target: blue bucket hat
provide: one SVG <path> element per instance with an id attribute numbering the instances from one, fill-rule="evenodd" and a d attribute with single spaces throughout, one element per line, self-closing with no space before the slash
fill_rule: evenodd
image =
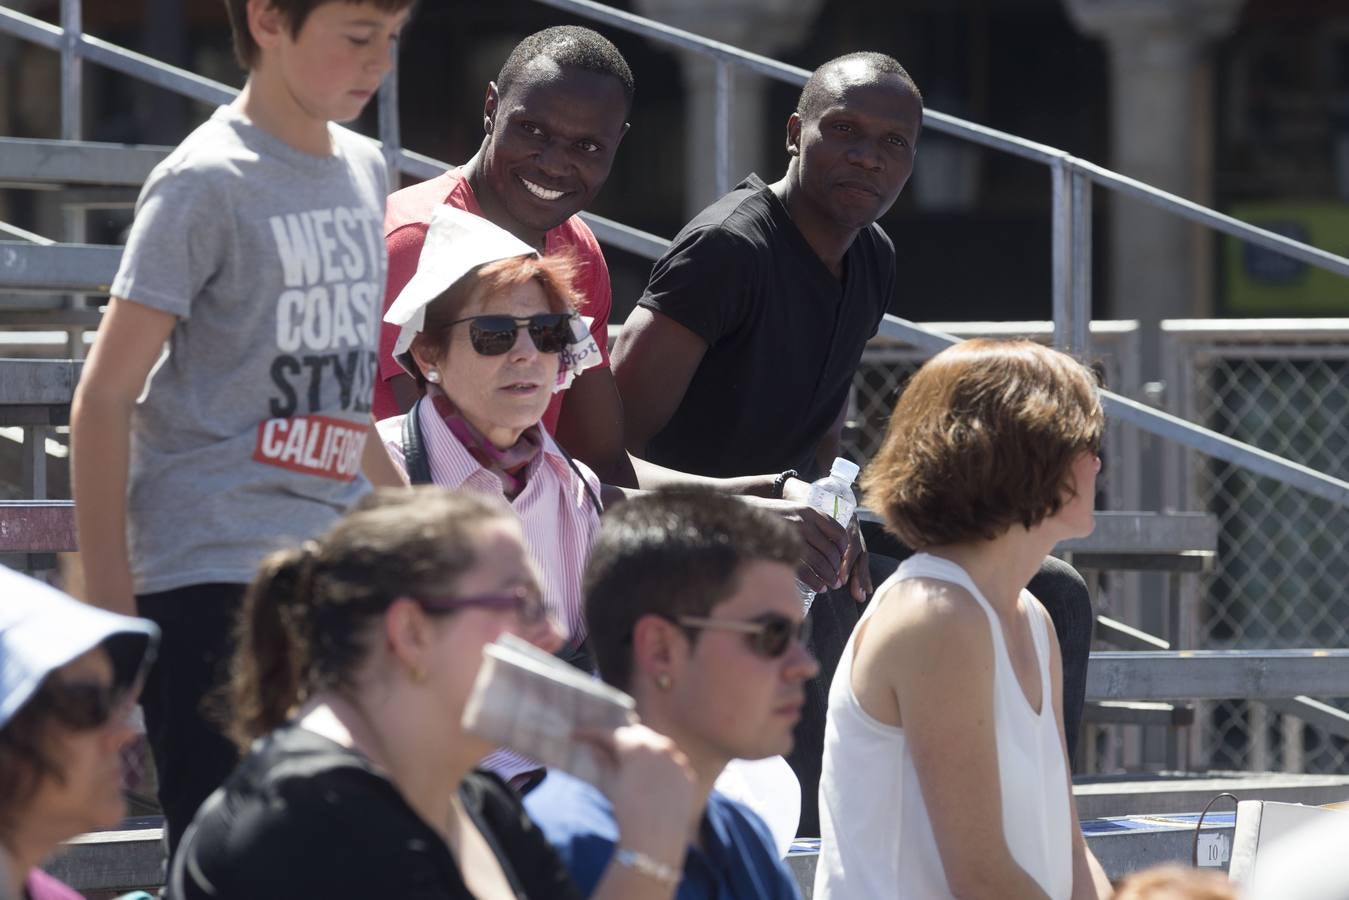
<path id="1" fill-rule="evenodd" d="M 147 620 L 113 613 L 85 604 L 48 585 L 0 565 L 0 729 L 25 705 L 48 674 L 99 645 L 106 646 L 113 662 L 116 682 L 128 685 L 152 660 L 159 636 L 158 626 Z"/>

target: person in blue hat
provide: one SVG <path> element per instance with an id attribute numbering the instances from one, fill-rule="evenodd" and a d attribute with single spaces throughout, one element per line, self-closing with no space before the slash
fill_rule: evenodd
<path id="1" fill-rule="evenodd" d="M 40 865 L 65 841 L 83 832 L 118 825 L 124 814 L 120 751 L 135 734 L 129 720 L 160 633 L 151 621 L 115 614 L 78 602 L 54 588 L 0 566 L 0 899 L 66 900 L 80 896 L 41 870 Z"/>

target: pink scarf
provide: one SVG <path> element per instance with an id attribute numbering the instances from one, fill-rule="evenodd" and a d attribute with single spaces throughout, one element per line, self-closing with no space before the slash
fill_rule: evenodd
<path id="1" fill-rule="evenodd" d="M 427 392 L 436 411 L 452 434 L 470 454 L 478 464 L 498 477 L 508 498 L 513 500 L 524 489 L 528 475 L 528 465 L 540 454 L 543 444 L 541 428 L 536 424 L 525 430 L 513 446 L 505 449 L 498 448 L 467 420 L 442 391 L 432 390 Z"/>

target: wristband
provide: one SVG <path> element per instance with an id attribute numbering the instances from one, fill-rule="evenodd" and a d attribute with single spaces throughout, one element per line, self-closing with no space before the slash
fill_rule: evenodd
<path id="1" fill-rule="evenodd" d="M 793 469 L 789 469 L 778 475 L 774 480 L 772 486 L 772 499 L 782 499 L 786 482 L 790 479 L 800 477 L 798 471 Z"/>
<path id="2" fill-rule="evenodd" d="M 661 862 L 647 855 L 631 849 L 619 847 L 615 852 L 613 858 L 616 863 L 637 873 L 668 885 L 677 885 L 682 879 L 681 871 L 670 865 Z"/>

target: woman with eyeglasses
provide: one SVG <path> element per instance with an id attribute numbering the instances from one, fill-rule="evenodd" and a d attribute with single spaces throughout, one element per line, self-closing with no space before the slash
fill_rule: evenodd
<path id="1" fill-rule="evenodd" d="M 919 368 L 895 406 L 885 440 L 863 475 L 864 500 L 902 541 L 918 550 L 881 586 L 844 647 L 830 691 L 820 798 L 822 846 L 814 896 L 819 900 L 974 898 L 1076 900 L 1109 896 L 1110 886 L 1083 841 L 1071 791 L 1062 719 L 1062 667 L 1055 629 L 1044 607 L 1025 587 L 1058 541 L 1090 534 L 1104 418 L 1092 372 L 1068 356 L 1027 341 L 969 340 L 945 350 Z"/>
<path id="2" fill-rule="evenodd" d="M 0 566 L 0 899 L 67 900 L 80 896 L 38 868 L 63 842 L 84 832 L 116 826 L 125 814 L 122 786 L 121 749 L 135 736 L 129 720 L 158 637 L 158 628 L 149 621 L 106 612 L 74 600 L 46 585 Z"/>
<path id="3" fill-rule="evenodd" d="M 560 862 L 524 813 L 517 795 L 496 776 L 473 768 L 491 746 L 461 729 L 460 721 L 487 645 L 504 633 L 530 634 L 547 645 L 548 623 L 517 519 L 505 503 L 491 498 L 424 487 L 378 492 L 315 542 L 270 556 L 248 592 L 232 676 L 232 707 L 236 737 L 252 748 L 227 782 L 203 804 L 173 861 L 168 896 L 177 900 L 256 900 L 406 898 L 421 900 L 579 897 Z M 670 886 L 646 873 L 640 861 L 678 859 L 693 791 L 687 764 L 669 741 L 638 725 L 607 733 L 579 733 L 613 762 L 612 793 L 623 841 L 634 855 L 609 867 L 594 898 L 653 900 L 671 897 Z"/>
<path id="4" fill-rule="evenodd" d="M 572 461 L 540 424 L 554 391 L 566 387 L 579 372 L 599 362 L 600 354 L 573 308 L 572 269 L 566 258 L 546 257 L 482 217 L 444 205 L 434 213 L 415 274 L 391 306 L 385 319 L 402 327 L 393 354 L 415 380 L 424 395 L 407 415 L 383 420 L 378 427 L 396 464 L 402 465 L 413 483 L 427 483 L 504 498 L 520 517 L 529 554 L 541 572 L 545 605 L 569 639 L 561 654 L 584 668 L 590 663 L 581 649 L 585 635 L 580 583 L 582 570 L 600 521 L 599 482 L 590 470 Z M 487 766 L 524 788 L 538 778 L 538 764 L 503 750 L 493 755 Z"/>

